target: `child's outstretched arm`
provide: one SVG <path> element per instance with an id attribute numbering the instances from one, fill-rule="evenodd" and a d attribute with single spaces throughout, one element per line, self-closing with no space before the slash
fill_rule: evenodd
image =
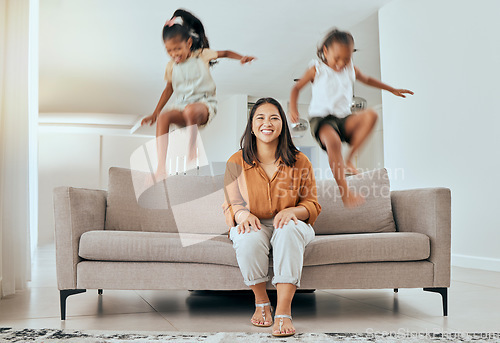
<path id="1" fill-rule="evenodd" d="M 146 117 L 141 121 L 141 125 L 147 124 L 152 125 L 155 123 L 161 111 L 170 98 L 173 93 L 173 89 L 172 82 L 168 81 L 166 86 L 152 115 Z"/>
<path id="2" fill-rule="evenodd" d="M 298 80 L 292 89 L 290 97 L 290 111 L 289 115 L 292 123 L 297 123 L 299 120 L 299 115 L 297 105 L 298 97 L 301 89 L 309 82 L 313 82 L 315 75 L 316 71 L 314 66 L 306 71 L 302 78 Z"/>
<path id="3" fill-rule="evenodd" d="M 256 59 L 255 57 L 251 56 L 243 56 L 233 51 L 227 50 L 223 50 L 225 51 L 217 51 L 218 55 L 217 58 L 229 58 L 233 59 L 240 60 L 240 63 L 243 64 L 250 62 Z"/>
<path id="4" fill-rule="evenodd" d="M 403 89 L 396 89 L 386 84 L 382 83 L 382 82 L 363 73 L 356 67 L 354 67 L 356 75 L 356 79 L 367 85 L 378 88 L 383 90 L 387 90 L 395 95 L 405 98 L 407 97 L 403 94 L 409 94 L 413 95 L 414 94 L 411 90 Z"/>

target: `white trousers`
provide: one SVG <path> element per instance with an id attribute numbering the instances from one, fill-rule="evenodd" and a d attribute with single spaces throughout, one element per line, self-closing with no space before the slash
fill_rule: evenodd
<path id="1" fill-rule="evenodd" d="M 280 229 L 275 229 L 272 224 L 274 219 L 260 219 L 262 230 L 246 232 L 238 234 L 237 226 L 230 228 L 230 238 L 233 242 L 233 246 L 236 252 L 237 261 L 243 276 L 245 284 L 249 286 L 268 281 L 269 259 L 269 253 L 272 246 L 273 268 L 274 276 L 271 283 L 275 286 L 278 283 L 290 283 L 300 287 L 300 283 L 303 264 L 304 251 L 306 246 L 314 239 L 315 235 L 312 226 L 302 221 L 298 220 L 298 225 L 292 219 Z"/>

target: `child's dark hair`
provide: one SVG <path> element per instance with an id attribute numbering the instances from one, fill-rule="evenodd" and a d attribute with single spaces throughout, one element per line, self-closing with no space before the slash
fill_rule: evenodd
<path id="1" fill-rule="evenodd" d="M 168 23 L 164 26 L 162 36 L 164 41 L 171 38 L 178 37 L 185 41 L 187 41 L 190 37 L 192 40 L 191 51 L 199 49 L 209 48 L 209 44 L 203 25 L 200 20 L 191 13 L 182 9 L 177 9 L 172 16 L 171 20 L 177 17 L 182 18 L 182 24 L 176 23 L 172 25 L 168 25 Z"/>
<path id="2" fill-rule="evenodd" d="M 329 47 L 335 42 L 346 45 L 354 44 L 354 40 L 352 35 L 346 31 L 341 31 L 335 28 L 327 34 L 320 47 L 318 47 L 317 56 L 325 63 L 325 57 L 323 51 L 324 47 Z"/>

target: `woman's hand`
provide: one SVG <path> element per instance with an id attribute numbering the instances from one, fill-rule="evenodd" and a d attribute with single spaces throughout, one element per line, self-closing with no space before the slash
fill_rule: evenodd
<path id="1" fill-rule="evenodd" d="M 291 220 L 294 220 L 295 224 L 298 224 L 298 219 L 293 209 L 291 208 L 285 208 L 276 214 L 275 219 L 274 217 L 273 225 L 276 229 L 281 228 Z"/>
<path id="2" fill-rule="evenodd" d="M 156 115 L 158 114 L 153 113 L 153 114 L 144 118 L 141 122 L 141 126 L 145 124 L 153 125 L 156 121 L 158 116 Z"/>
<path id="3" fill-rule="evenodd" d="M 238 212 L 236 215 L 244 219 L 239 223 L 238 228 L 238 234 L 243 233 L 249 233 L 252 228 L 255 232 L 261 229 L 261 225 L 260 220 L 256 216 L 251 213 L 247 211 L 242 212 Z"/>
<path id="4" fill-rule="evenodd" d="M 243 64 L 250 62 L 256 59 L 254 58 L 256 57 L 250 56 L 242 56 L 241 60 L 240 58 L 240 63 Z"/>

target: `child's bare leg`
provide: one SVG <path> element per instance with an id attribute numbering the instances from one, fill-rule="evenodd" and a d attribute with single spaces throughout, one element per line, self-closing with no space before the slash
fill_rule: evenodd
<path id="1" fill-rule="evenodd" d="M 340 191 L 343 202 L 346 207 L 356 207 L 364 202 L 364 198 L 361 197 L 354 194 L 349 191 L 345 177 L 345 167 L 341 151 L 342 143 L 338 134 L 330 125 L 324 125 L 320 128 L 319 135 L 320 139 L 324 146 L 326 147 L 329 160 L 329 164 Z"/>
<path id="2" fill-rule="evenodd" d="M 188 160 L 191 161 L 196 157 L 196 144 L 198 125 L 201 125 L 207 122 L 209 113 L 206 105 L 202 103 L 194 103 L 186 106 L 183 112 L 183 116 L 186 123 L 186 125 L 190 127 L 190 131 L 189 150 Z"/>
<path id="3" fill-rule="evenodd" d="M 350 142 L 351 149 L 347 157 L 346 161 L 346 165 L 351 169 L 354 174 L 357 174 L 357 171 L 352 161 L 354 155 L 359 149 L 366 140 L 373 129 L 377 120 L 378 116 L 376 112 L 372 109 L 368 109 L 360 112 L 347 118 L 345 123 L 345 127 L 346 135 Z"/>
<path id="4" fill-rule="evenodd" d="M 166 112 L 162 112 L 159 116 L 157 120 L 156 135 L 157 139 L 156 141 L 157 149 L 158 165 L 157 170 L 155 174 L 155 178 L 156 182 L 166 178 L 167 177 L 166 168 L 166 158 L 168 147 L 168 135 L 170 127 L 170 124 L 175 124 L 181 126 L 186 126 L 185 120 L 183 116 L 181 111 L 177 110 L 171 110 Z"/>

